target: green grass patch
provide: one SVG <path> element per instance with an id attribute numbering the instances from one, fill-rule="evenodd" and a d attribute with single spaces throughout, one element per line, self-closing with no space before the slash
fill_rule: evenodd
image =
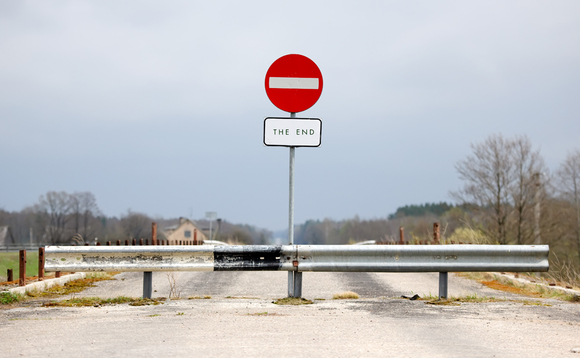
<path id="1" fill-rule="evenodd" d="M 271 302 L 278 305 L 301 305 L 312 304 L 313 302 L 304 298 L 292 297 L 285 297 L 287 298 L 276 299 L 278 300 Z"/>
<path id="2" fill-rule="evenodd" d="M 4 305 L 8 305 L 14 303 L 19 302 L 21 298 L 21 296 L 8 291 L 6 292 L 0 292 L 0 304 Z"/>
<path id="3" fill-rule="evenodd" d="M 12 269 L 13 271 L 14 279 L 17 280 L 19 276 L 19 252 L 0 252 L 0 282 L 3 282 L 7 280 L 7 269 Z M 26 255 L 26 269 L 27 277 L 32 277 L 38 275 L 38 250 L 33 251 L 27 251 Z"/>

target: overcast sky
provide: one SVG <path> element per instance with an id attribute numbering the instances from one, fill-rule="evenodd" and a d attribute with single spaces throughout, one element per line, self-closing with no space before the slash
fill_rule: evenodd
<path id="1" fill-rule="evenodd" d="M 470 144 L 483 141 L 489 134 L 527 135 L 554 171 L 570 151 L 580 146 L 580 1 L 568 1 L 164 1 L 5 1 L 0 2 L 0 208 L 17 211 L 35 203 L 46 191 L 91 191 L 105 215 L 118 216 L 131 210 L 165 218 L 182 216 L 202 219 L 206 211 L 216 211 L 219 217 L 234 223 L 246 223 L 273 230 L 286 229 L 288 220 L 288 149 L 262 145 L 263 118 L 288 115 L 271 104 L 263 89 L 266 70 L 277 58 L 290 53 L 304 54 L 316 62 L 323 74 L 325 88 L 317 104 L 297 116 L 322 118 L 322 147 L 296 149 L 295 214 L 297 224 L 309 219 L 382 218 L 395 211 L 398 206 L 451 200 L 449 192 L 462 186 L 453 165 L 471 153 Z"/>

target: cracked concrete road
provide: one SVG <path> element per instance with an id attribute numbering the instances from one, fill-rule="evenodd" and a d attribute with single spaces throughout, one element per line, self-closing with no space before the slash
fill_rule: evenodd
<path id="1" fill-rule="evenodd" d="M 407 357 L 411 356 L 452 357 L 573 357 L 572 349 L 580 346 L 580 305 L 552 300 L 535 300 L 491 290 L 471 281 L 450 275 L 450 295 L 476 294 L 505 299 L 499 302 L 485 303 L 463 303 L 458 306 L 441 306 L 400 299 L 400 295 L 437 293 L 437 274 L 311 273 L 304 273 L 304 297 L 314 300 L 314 305 L 282 306 L 273 304 L 271 300 L 286 296 L 287 272 L 177 272 L 173 275 L 184 299 L 169 301 L 164 305 L 135 307 L 126 305 L 78 308 L 38 307 L 35 303 L 0 312 L 0 357 L 100 357 L 104 356 L 119 357 L 133 356 L 154 357 L 206 356 L 218 357 L 270 355 L 280 357 Z M 141 296 L 142 273 L 122 273 L 113 281 L 105 281 L 81 294 L 85 296 L 112 297 L 122 295 Z M 154 272 L 154 295 L 167 297 L 169 289 L 167 274 Z M 357 300 L 331 300 L 332 294 L 346 290 L 358 292 L 362 297 Z M 187 299 L 187 296 L 212 295 L 211 299 Z"/>

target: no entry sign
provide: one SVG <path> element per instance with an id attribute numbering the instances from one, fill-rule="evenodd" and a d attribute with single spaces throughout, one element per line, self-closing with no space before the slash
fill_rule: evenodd
<path id="1" fill-rule="evenodd" d="M 274 105 L 284 111 L 291 112 L 300 112 L 309 108 L 315 104 L 321 95 L 323 86 L 323 81 L 321 72 L 317 65 L 306 56 L 295 54 L 290 54 L 279 58 L 270 66 L 266 74 L 265 83 L 266 92 L 269 98 Z"/>

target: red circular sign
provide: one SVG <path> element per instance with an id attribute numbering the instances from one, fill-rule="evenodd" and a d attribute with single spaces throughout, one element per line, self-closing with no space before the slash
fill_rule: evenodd
<path id="1" fill-rule="evenodd" d="M 317 65 L 306 56 L 295 54 L 290 54 L 279 58 L 270 66 L 266 74 L 265 83 L 266 92 L 269 98 L 274 105 L 284 111 L 291 112 L 300 112 L 309 108 L 315 104 L 321 95 L 323 86 L 323 81 L 321 72 Z"/>

